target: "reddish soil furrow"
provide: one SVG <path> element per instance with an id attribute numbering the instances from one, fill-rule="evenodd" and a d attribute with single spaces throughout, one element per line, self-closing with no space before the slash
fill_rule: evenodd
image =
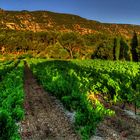
<path id="1" fill-rule="evenodd" d="M 75 133 L 74 128 L 67 116 L 66 116 L 62 105 L 57 101 L 55 97 L 53 97 L 46 92 L 36 81 L 32 74 L 32 73 L 26 65 L 25 68 L 25 87 L 24 85 L 26 95 L 25 96 L 25 101 L 24 105 L 26 114 L 24 119 L 21 123 L 21 128 L 20 132 L 21 134 L 22 140 L 80 140 L 79 136 Z"/>

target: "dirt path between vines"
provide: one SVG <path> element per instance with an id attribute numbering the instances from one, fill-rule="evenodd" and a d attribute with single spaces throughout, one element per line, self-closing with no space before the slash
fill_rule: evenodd
<path id="1" fill-rule="evenodd" d="M 137 118 L 131 114 L 129 114 L 126 112 L 127 111 L 122 109 L 118 106 L 113 106 L 112 109 L 115 110 L 116 114 L 114 117 L 109 117 L 104 119 L 104 121 L 99 124 L 97 131 L 97 139 L 95 138 L 91 139 L 94 140 L 140 140 L 140 121 L 139 117 Z"/>
<path id="2" fill-rule="evenodd" d="M 25 111 L 25 118 L 26 119 L 21 122 L 20 131 L 22 140 L 78 140 L 80 139 L 74 131 L 74 128 L 67 116 L 66 116 L 63 108 L 61 104 L 56 98 L 50 95 L 39 85 L 38 84 L 33 76 L 33 75 L 29 68 L 25 65 L 25 86 L 24 84 L 25 92 L 25 101 L 24 105 Z"/>

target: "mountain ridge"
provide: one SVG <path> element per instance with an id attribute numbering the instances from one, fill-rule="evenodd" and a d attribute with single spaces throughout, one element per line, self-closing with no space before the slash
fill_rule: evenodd
<path id="1" fill-rule="evenodd" d="M 75 31 L 73 32 L 78 32 L 81 34 L 100 33 L 104 33 L 116 35 L 121 35 L 127 37 L 125 38 L 129 38 L 133 33 L 135 30 L 139 35 L 140 33 L 140 25 L 128 24 L 107 23 L 103 23 L 98 21 L 86 19 L 77 15 L 61 13 L 52 12 L 48 11 L 41 10 L 33 11 L 21 10 L 23 11 L 16 11 L 6 10 L 0 9 L 0 28 L 3 29 L 23 30 L 34 31 L 32 32 L 48 31 L 52 30 L 53 31 L 68 32 Z"/>

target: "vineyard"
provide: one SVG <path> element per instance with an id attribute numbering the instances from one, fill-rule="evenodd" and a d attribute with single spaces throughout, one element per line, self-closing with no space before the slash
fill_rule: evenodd
<path id="1" fill-rule="evenodd" d="M 31 132 L 24 132 L 23 127 L 24 129 L 28 119 L 36 117 L 37 120 L 31 120 L 38 123 L 40 118 L 38 114 L 44 113 L 44 120 L 47 121 L 48 127 L 52 127 L 53 129 L 48 131 L 58 139 L 57 135 L 57 133 L 64 133 L 66 136 L 58 135 L 64 139 L 80 139 L 87 140 L 96 133 L 98 125 L 107 117 L 113 118 L 117 112 L 114 108 L 114 106 L 124 109 L 128 104 L 133 106 L 135 114 L 139 114 L 140 102 L 140 63 L 120 61 L 87 60 L 57 60 L 37 59 L 33 59 L 15 60 L 11 60 L 0 62 L 0 135 L 0 140 L 5 140 L 32 139 L 31 135 L 37 135 Z M 67 111 L 74 115 L 71 126 L 69 120 L 65 119 L 61 120 L 60 118 L 63 118 L 66 111 Z M 57 109 L 53 100 L 57 100 L 63 104 L 64 112 Z M 52 110 L 47 110 L 47 106 L 53 107 L 55 111 L 52 117 Z M 39 128 L 34 132 L 38 132 L 41 135 L 40 129 L 44 129 L 39 126 L 34 126 Z M 57 122 L 63 129 L 68 128 L 64 131 L 55 125 Z M 45 118 L 50 117 L 52 122 L 49 124 L 48 120 L 45 120 Z M 33 80 L 36 79 L 37 83 Z M 46 91 L 46 95 L 43 93 Z M 55 131 L 55 127 L 58 129 Z M 65 128 L 63 125 L 64 122 Z M 44 131 L 46 131 L 45 127 Z"/>
<path id="2" fill-rule="evenodd" d="M 13 140 L 20 139 L 18 132 L 17 122 L 21 121 L 22 120 L 24 115 L 23 104 L 24 99 L 23 84 L 23 75 L 24 65 L 23 61 L 19 62 L 18 60 L 16 61 L 9 61 L 2 63 L 0 63 L 1 67 L 0 72 L 0 79 L 1 77 L 0 84 L 0 139 L 3 140 Z"/>

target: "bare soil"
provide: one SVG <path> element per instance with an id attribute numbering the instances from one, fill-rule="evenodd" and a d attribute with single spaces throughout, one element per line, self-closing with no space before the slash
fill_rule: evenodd
<path id="1" fill-rule="evenodd" d="M 99 124 L 97 131 L 97 135 L 101 137 L 104 140 L 140 140 L 140 120 L 136 117 L 130 115 L 126 113 L 126 111 L 122 109 L 118 106 L 112 106 L 112 109 L 115 110 L 116 114 L 114 117 L 109 117 L 105 118 L 103 122 Z M 127 109 L 129 109 L 128 107 Z"/>
<path id="2" fill-rule="evenodd" d="M 66 115 L 63 107 L 61 103 L 54 97 L 49 94 L 43 89 L 41 85 L 38 84 L 30 70 L 26 64 L 25 67 L 25 83 L 24 87 L 26 95 L 25 96 L 25 101 L 24 105 L 25 111 L 25 119 L 21 122 L 20 127 L 20 132 L 22 140 L 80 140 L 79 136 L 75 133 L 74 128 L 74 127 L 67 116 Z"/>

